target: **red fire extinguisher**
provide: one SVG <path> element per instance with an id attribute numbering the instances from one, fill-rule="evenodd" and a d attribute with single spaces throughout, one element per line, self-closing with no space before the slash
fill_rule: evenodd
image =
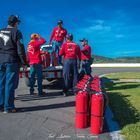
<path id="1" fill-rule="evenodd" d="M 76 96 L 76 128 L 86 128 L 87 126 L 87 122 L 88 108 L 88 95 L 86 91 L 79 91 L 77 95 Z"/>
<path id="2" fill-rule="evenodd" d="M 22 72 L 19 72 L 19 77 L 22 78 L 23 76 L 22 77 Z"/>
<path id="3" fill-rule="evenodd" d="M 103 118 L 104 102 L 104 98 L 102 93 L 98 94 L 93 94 L 91 100 L 91 126 L 90 130 L 91 134 L 93 134 L 97 135 L 101 133 L 102 133 L 103 123 Z"/>
<path id="4" fill-rule="evenodd" d="M 29 78 L 29 74 L 26 70 L 25 75 L 26 76 L 24 77 Z"/>

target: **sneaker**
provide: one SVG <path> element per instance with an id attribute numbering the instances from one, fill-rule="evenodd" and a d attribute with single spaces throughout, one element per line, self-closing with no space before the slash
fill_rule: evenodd
<path id="1" fill-rule="evenodd" d="M 5 114 L 8 113 L 16 113 L 17 112 L 15 108 L 7 111 L 6 109 L 3 113 Z"/>

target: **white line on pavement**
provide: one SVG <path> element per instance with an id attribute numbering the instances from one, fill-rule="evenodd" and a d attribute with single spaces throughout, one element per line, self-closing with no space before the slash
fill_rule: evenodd
<path id="1" fill-rule="evenodd" d="M 92 64 L 91 67 L 140 67 L 140 63 L 101 63 L 99 64 Z"/>

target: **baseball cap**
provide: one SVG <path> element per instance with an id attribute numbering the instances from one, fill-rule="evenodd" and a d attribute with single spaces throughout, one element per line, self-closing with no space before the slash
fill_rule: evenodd
<path id="1" fill-rule="evenodd" d="M 56 23 L 59 24 L 63 24 L 63 22 L 64 21 L 60 20 Z"/>
<path id="2" fill-rule="evenodd" d="M 89 41 L 85 38 L 81 39 L 80 42 L 82 42 L 87 41 L 85 42 Z"/>
<path id="3" fill-rule="evenodd" d="M 66 35 L 66 38 L 70 40 L 73 40 L 73 35 L 70 33 Z"/>
<path id="4" fill-rule="evenodd" d="M 20 23 L 22 21 L 19 20 L 19 16 L 15 15 L 11 15 L 10 17 L 9 15 L 8 22 L 9 23 L 16 23 L 16 22 Z"/>

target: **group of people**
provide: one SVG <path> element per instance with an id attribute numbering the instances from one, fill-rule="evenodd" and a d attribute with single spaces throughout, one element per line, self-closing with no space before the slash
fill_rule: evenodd
<path id="1" fill-rule="evenodd" d="M 21 66 L 26 69 L 27 65 L 26 55 L 24 46 L 23 42 L 22 33 L 18 30 L 18 26 L 20 22 L 19 17 L 12 14 L 8 19 L 8 26 L 0 30 L 0 110 L 6 113 L 12 112 L 16 112 L 14 102 L 15 94 L 15 90 L 18 86 L 19 77 L 18 72 L 19 74 L 19 67 Z M 51 44 L 53 40 L 53 49 L 57 56 L 58 60 L 58 65 L 64 65 L 63 66 L 64 86 L 63 91 L 63 95 L 66 97 L 71 84 L 74 91 L 74 88 L 79 79 L 85 74 L 91 75 L 90 61 L 91 57 L 91 48 L 88 44 L 88 40 L 84 38 L 80 41 L 83 46 L 81 51 L 80 48 L 73 40 L 73 35 L 67 32 L 67 30 L 63 28 L 63 21 L 59 20 L 57 23 L 57 27 L 53 29 L 50 39 L 48 43 Z M 30 68 L 30 94 L 34 94 L 35 75 L 37 75 L 38 91 L 38 95 L 41 96 L 43 95 L 42 88 L 42 68 L 40 52 L 40 46 L 47 42 L 47 41 L 36 33 L 31 35 L 31 39 L 28 45 L 27 51 Z M 80 72 L 78 75 L 78 68 L 77 59 L 81 65 Z M 53 55 L 51 55 L 51 59 L 50 66 L 52 66 L 53 59 Z M 62 55 L 64 58 L 64 63 L 62 64 Z"/>

